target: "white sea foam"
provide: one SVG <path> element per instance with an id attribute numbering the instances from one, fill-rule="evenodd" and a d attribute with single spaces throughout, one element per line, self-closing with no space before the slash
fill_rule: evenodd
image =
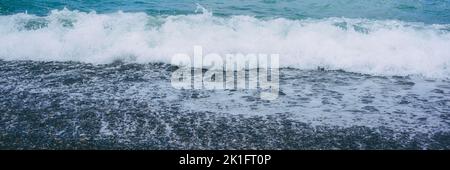
<path id="1" fill-rule="evenodd" d="M 389 20 L 385 21 L 360 19 L 336 18 L 296 20 L 290 20 L 281 18 L 269 19 L 260 19 L 248 16 L 215 17 L 209 11 L 200 14 L 169 16 L 150 16 L 144 13 L 126 13 L 120 12 L 107 14 L 87 13 L 64 9 L 52 11 L 49 15 L 42 17 L 26 14 L 19 14 L 4 16 L 0 16 L 0 59 L 9 60 L 77 61 L 96 63 L 109 63 L 116 60 L 144 63 L 149 62 L 170 62 L 170 57 L 177 53 L 186 53 L 193 55 L 193 46 L 199 45 L 203 46 L 204 53 L 214 52 L 219 54 L 236 53 L 275 53 L 280 54 L 280 65 L 304 69 L 314 69 L 320 66 L 330 69 L 339 69 L 354 72 L 382 75 L 421 75 L 429 77 L 450 77 L 450 25 L 429 25 Z"/>

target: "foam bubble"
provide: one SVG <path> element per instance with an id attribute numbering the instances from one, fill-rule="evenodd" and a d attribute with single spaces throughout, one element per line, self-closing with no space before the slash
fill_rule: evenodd
<path id="1" fill-rule="evenodd" d="M 412 23 L 390 20 L 376 20 L 337 18 L 297 20 L 290 20 L 281 18 L 269 19 L 260 19 L 248 16 L 216 17 L 204 9 L 202 14 L 167 16 L 150 16 L 144 13 L 129 13 L 119 12 L 107 14 L 87 13 L 64 9 L 52 11 L 49 15 L 42 17 L 26 14 L 20 14 L 0 16 L 0 59 L 9 60 L 77 61 L 95 63 L 108 63 L 118 60 L 141 63 L 152 62 L 170 62 L 170 57 L 177 53 L 187 53 L 192 55 L 194 45 L 202 45 L 205 54 L 211 52 L 222 54 L 233 53 L 255 53 L 280 54 L 280 66 L 307 69 L 314 69 L 320 66 L 330 69 L 340 69 L 353 72 L 381 75 L 421 75 L 429 77 L 450 77 L 450 25 L 427 25 L 419 23 Z"/>

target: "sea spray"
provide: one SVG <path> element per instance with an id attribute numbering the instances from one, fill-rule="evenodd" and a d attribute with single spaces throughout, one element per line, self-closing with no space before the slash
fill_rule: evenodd
<path id="1" fill-rule="evenodd" d="M 9 60 L 68 61 L 78 61 L 98 64 L 118 61 L 143 63 L 154 62 L 170 62 L 170 57 L 177 53 L 191 53 L 192 46 L 201 45 L 206 53 L 215 52 L 220 54 L 235 53 L 280 53 L 280 66 L 304 69 L 315 69 L 319 67 L 334 70 L 342 70 L 360 73 L 378 75 L 418 75 L 441 78 L 450 76 L 450 40 L 449 25 L 414 23 L 391 20 L 379 20 L 336 18 L 293 20 L 281 18 L 269 19 L 260 19 L 249 16 L 216 17 L 211 14 L 205 9 L 199 7 L 200 14 L 161 16 L 151 16 L 144 13 L 132 13 L 120 12 L 103 14 L 65 10 L 54 10 L 47 16 L 37 16 L 29 14 L 19 14 L 0 16 L 0 59 Z"/>

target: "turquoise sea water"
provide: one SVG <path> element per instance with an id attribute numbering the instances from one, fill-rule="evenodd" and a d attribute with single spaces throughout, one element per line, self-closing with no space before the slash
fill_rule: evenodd
<path id="1" fill-rule="evenodd" d="M 65 7 L 71 10 L 77 10 L 86 12 L 93 11 L 100 13 L 108 13 L 120 10 L 127 12 L 145 12 L 152 15 L 163 15 L 192 14 L 197 4 L 198 3 L 213 11 L 214 14 L 219 16 L 242 15 L 247 15 L 259 17 L 280 17 L 292 19 L 335 17 L 382 19 L 394 19 L 430 23 L 450 23 L 450 0 L 244 0 L 229 0 L 225 1 L 219 0 L 117 0 L 36 0 L 32 1 L 26 0 L 2 0 L 0 3 L 0 14 L 7 15 L 24 12 L 40 15 L 45 15 L 54 9 L 61 9 Z"/>
<path id="2" fill-rule="evenodd" d="M 292 67 L 302 69 L 312 69 L 323 67 L 328 69 L 378 75 L 419 75 L 429 77 L 449 77 L 450 73 L 450 8 L 448 0 L 399 0 L 395 1 L 381 0 L 326 0 L 278 1 L 272 0 L 224 1 L 141 1 L 107 0 L 93 1 L 45 0 L 29 1 L 0 1 L 0 59 L 9 60 L 66 61 L 78 61 L 92 63 L 110 63 L 118 60 L 135 63 L 166 62 L 176 53 L 191 53 L 193 45 L 201 45 L 206 53 L 211 52 L 220 54 L 233 53 L 262 53 L 281 54 L 280 63 L 282 67 Z"/>

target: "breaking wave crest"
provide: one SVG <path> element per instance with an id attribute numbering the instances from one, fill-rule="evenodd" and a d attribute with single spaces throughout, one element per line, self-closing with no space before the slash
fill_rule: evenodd
<path id="1" fill-rule="evenodd" d="M 202 46 L 205 53 L 213 52 L 221 54 L 236 53 L 251 53 L 280 54 L 280 66 L 304 69 L 313 69 L 321 67 L 375 75 L 422 75 L 428 77 L 448 78 L 450 74 L 450 25 L 430 25 L 390 20 L 378 20 L 337 18 L 292 20 L 281 18 L 263 19 L 247 16 L 218 17 L 203 9 L 203 13 L 186 15 L 153 16 L 142 13 L 129 13 L 119 12 L 106 14 L 88 13 L 64 9 L 53 11 L 46 16 L 37 16 L 23 13 L 11 15 L 0 16 L 0 59 L 7 60 L 68 61 L 78 61 L 99 64 L 112 62 L 118 60 L 141 63 L 152 62 L 168 62 L 175 53 L 193 53 L 193 46 L 198 45 Z"/>

